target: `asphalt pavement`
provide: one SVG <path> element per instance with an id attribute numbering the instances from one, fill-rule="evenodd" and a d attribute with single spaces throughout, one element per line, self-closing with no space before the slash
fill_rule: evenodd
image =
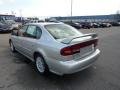
<path id="1" fill-rule="evenodd" d="M 43 76 L 36 72 L 34 66 L 35 65 L 31 62 L 28 62 L 28 59 L 20 54 L 18 53 L 12 53 L 9 48 L 9 44 L 8 42 L 10 33 L 4 33 L 0 34 L 0 90 L 120 90 L 120 27 L 112 27 L 110 28 L 89 29 L 79 30 L 82 31 L 84 33 L 97 33 L 99 36 L 99 40 L 98 47 L 101 51 L 101 54 L 99 59 L 89 68 L 80 72 L 74 74 L 68 75 L 60 76 L 53 74 L 52 73 L 47 76 Z"/>

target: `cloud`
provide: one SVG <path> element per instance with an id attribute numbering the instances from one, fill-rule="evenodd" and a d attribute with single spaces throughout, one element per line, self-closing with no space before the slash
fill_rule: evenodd
<path id="1" fill-rule="evenodd" d="M 0 0 L 0 5 L 2 5 L 6 3 L 13 3 L 17 0 Z"/>
<path id="2" fill-rule="evenodd" d="M 4 4 L 3 3 L 3 2 L 4 1 L 0 0 L 0 5 Z"/>
<path id="3" fill-rule="evenodd" d="M 17 0 L 6 0 L 9 2 L 13 3 Z"/>

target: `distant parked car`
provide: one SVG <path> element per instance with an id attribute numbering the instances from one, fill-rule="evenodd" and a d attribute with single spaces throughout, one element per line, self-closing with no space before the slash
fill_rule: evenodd
<path id="1" fill-rule="evenodd" d="M 80 22 L 77 22 L 74 24 L 78 25 L 81 29 L 82 27 L 82 26 Z"/>
<path id="2" fill-rule="evenodd" d="M 18 28 L 22 25 L 21 24 L 16 22 L 13 20 L 5 20 L 5 23 L 11 26 L 11 30 L 16 29 L 20 29 Z"/>
<path id="3" fill-rule="evenodd" d="M 106 23 L 107 25 L 107 27 L 111 27 L 112 25 L 110 23 Z"/>
<path id="4" fill-rule="evenodd" d="M 29 24 L 30 23 L 38 23 L 38 20 L 30 20 Z"/>
<path id="5" fill-rule="evenodd" d="M 91 27 L 94 28 L 99 28 L 100 25 L 97 23 L 91 23 Z"/>
<path id="6" fill-rule="evenodd" d="M 111 25 L 114 26 L 120 26 L 120 22 L 111 22 Z"/>
<path id="7" fill-rule="evenodd" d="M 24 25 L 23 28 L 15 32 L 13 32 L 9 40 L 11 51 L 13 52 L 17 51 L 27 57 L 35 63 L 36 68 L 40 74 L 45 74 L 50 71 L 51 72 L 61 75 L 65 74 L 69 74 L 77 72 L 87 68 L 93 64 L 96 61 L 100 54 L 100 50 L 98 49 L 97 48 L 98 36 L 95 34 L 84 34 L 79 31 L 76 29 L 68 25 L 61 23 L 45 22 L 47 23 L 33 23 Z"/>
<path id="8" fill-rule="evenodd" d="M 1 23 L 0 21 L 0 32 L 2 32 L 11 31 L 10 27 L 11 26 L 4 23 Z"/>
<path id="9" fill-rule="evenodd" d="M 67 24 L 77 29 L 80 29 L 81 27 L 82 26 L 78 23 L 70 22 L 64 22 Z"/>
<path id="10" fill-rule="evenodd" d="M 100 27 L 103 28 L 107 27 L 107 23 L 99 23 Z"/>
<path id="11" fill-rule="evenodd" d="M 85 23 L 81 23 L 82 27 L 82 28 L 87 29 L 88 29 L 92 28 L 90 23 L 88 22 L 83 22 Z"/>

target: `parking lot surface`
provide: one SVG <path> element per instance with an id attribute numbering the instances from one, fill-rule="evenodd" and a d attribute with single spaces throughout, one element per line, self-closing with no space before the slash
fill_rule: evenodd
<path id="1" fill-rule="evenodd" d="M 80 72 L 70 75 L 59 76 L 52 74 L 47 75 L 49 76 L 43 76 L 37 73 L 35 70 L 33 63 L 28 63 L 27 60 L 29 60 L 20 54 L 18 53 L 13 54 L 10 50 L 9 47 L 8 39 L 9 41 L 9 33 L 4 33 L 0 34 L 0 90 L 120 90 L 120 44 L 120 27 L 112 27 L 110 28 L 88 29 L 80 30 L 81 31 L 84 33 L 96 33 L 98 34 L 100 39 L 99 42 L 98 47 L 101 51 L 101 53 L 100 57 L 96 63 L 95 63 L 89 68 Z"/>

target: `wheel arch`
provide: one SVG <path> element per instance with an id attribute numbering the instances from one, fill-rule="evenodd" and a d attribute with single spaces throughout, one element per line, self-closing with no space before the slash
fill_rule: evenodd
<path id="1" fill-rule="evenodd" d="M 39 51 L 35 51 L 33 55 L 34 61 L 35 61 L 36 56 L 39 55 L 45 60 L 45 58 L 44 54 Z"/>
<path id="2" fill-rule="evenodd" d="M 33 55 L 34 59 L 33 63 L 34 61 L 35 63 L 35 59 L 37 55 L 40 55 L 43 59 L 48 69 L 49 69 L 49 65 L 46 59 L 44 54 L 39 51 L 35 51 Z"/>

